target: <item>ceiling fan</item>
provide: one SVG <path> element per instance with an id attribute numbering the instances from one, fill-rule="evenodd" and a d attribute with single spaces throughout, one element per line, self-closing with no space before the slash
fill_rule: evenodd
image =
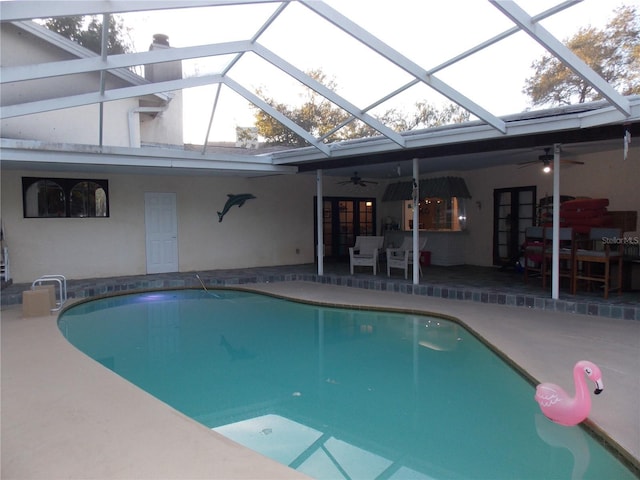
<path id="1" fill-rule="evenodd" d="M 520 163 L 518 164 L 518 168 L 523 168 L 525 167 L 542 163 L 543 167 L 543 171 L 546 173 L 550 172 L 553 164 L 554 154 L 550 152 L 553 149 L 549 148 L 544 148 L 544 154 L 539 156 L 538 155 L 538 159 Z M 567 154 L 561 151 L 560 164 L 579 164 L 583 166 L 584 162 L 565 158 Z"/>
<path id="2" fill-rule="evenodd" d="M 339 185 L 344 185 L 353 184 L 353 185 L 365 187 L 370 184 L 378 184 L 378 182 L 366 180 L 364 180 L 359 176 L 357 172 L 354 172 L 354 174 L 350 179 L 350 180 L 338 182 Z"/>

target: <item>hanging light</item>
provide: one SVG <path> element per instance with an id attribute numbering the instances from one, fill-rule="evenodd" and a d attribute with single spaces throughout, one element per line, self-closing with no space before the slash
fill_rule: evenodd
<path id="1" fill-rule="evenodd" d="M 545 173 L 549 173 L 552 170 L 550 162 L 554 159 L 554 155 L 550 154 L 550 148 L 545 148 L 545 154 L 538 157 L 538 159 L 542 161 L 543 163 L 543 167 L 542 171 Z"/>

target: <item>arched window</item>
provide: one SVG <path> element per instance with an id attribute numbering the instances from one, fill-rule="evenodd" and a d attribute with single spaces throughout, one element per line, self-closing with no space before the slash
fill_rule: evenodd
<path id="1" fill-rule="evenodd" d="M 23 177 L 23 208 L 25 218 L 77 217 L 81 218 L 90 217 L 109 217 L 108 191 L 108 182 L 104 180 L 68 179 L 62 178 L 45 178 Z"/>
<path id="2" fill-rule="evenodd" d="M 106 193 L 102 186 L 93 181 L 82 181 L 77 183 L 71 188 L 70 195 L 70 216 L 75 217 L 102 217 L 107 216 L 106 199 Z"/>
<path id="3" fill-rule="evenodd" d="M 62 186 L 54 180 L 42 179 L 34 182 L 29 186 L 24 194 L 25 200 L 25 216 L 30 217 L 67 217 L 65 192 Z"/>

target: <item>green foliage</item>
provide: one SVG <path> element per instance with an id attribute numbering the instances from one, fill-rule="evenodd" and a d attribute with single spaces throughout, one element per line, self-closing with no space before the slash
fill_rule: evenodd
<path id="1" fill-rule="evenodd" d="M 271 106 L 317 138 L 327 135 L 326 141 L 330 142 L 370 137 L 380 134 L 368 125 L 358 120 L 352 120 L 350 114 L 309 88 L 303 96 L 303 103 L 296 107 L 283 104 L 265 96 L 262 90 L 258 89 L 257 93 Z M 426 102 L 418 102 L 412 115 L 408 115 L 397 109 L 390 109 L 376 119 L 398 132 L 431 127 L 452 123 L 460 123 L 469 120 L 469 112 L 456 105 L 452 104 L 440 110 Z M 259 134 L 268 144 L 298 147 L 309 145 L 305 140 L 259 108 L 252 106 L 255 110 L 254 119 Z M 335 80 L 327 78 L 326 74 L 318 69 L 306 73 L 312 78 L 335 91 L 337 86 Z M 343 125 L 339 130 L 333 132 L 333 128 Z"/>
<path id="2" fill-rule="evenodd" d="M 262 97 L 271 106 L 317 138 L 329 133 L 332 128 L 349 118 L 349 114 L 339 108 L 313 90 L 307 89 L 303 95 L 303 103 L 298 107 L 294 107 L 283 104 L 265 96 L 262 90 L 258 89 L 257 94 Z M 308 143 L 301 137 L 286 127 L 268 114 L 254 106 L 255 112 L 255 124 L 259 135 L 267 139 L 268 143 L 277 145 L 304 146 Z M 335 81 L 331 80 L 320 70 L 314 70 L 306 73 L 313 79 L 330 88 L 335 89 Z M 327 137 L 329 141 L 342 140 L 344 135 L 335 133 Z"/>
<path id="3" fill-rule="evenodd" d="M 81 16 L 69 16 L 46 19 L 44 25 L 49 29 L 65 37 L 98 54 L 101 54 L 102 32 L 102 22 L 95 16 L 90 17 L 89 22 L 85 25 L 85 18 Z M 109 55 L 127 53 L 132 50 L 130 44 L 125 38 L 130 33 L 121 20 L 117 20 L 114 16 L 109 16 L 109 26 L 107 44 L 107 52 Z"/>
<path id="4" fill-rule="evenodd" d="M 470 117 L 470 113 L 458 105 L 454 104 L 447 105 L 440 109 L 430 103 L 424 102 L 416 102 L 414 111 L 409 115 L 396 109 L 391 109 L 384 113 L 380 119 L 382 122 L 399 132 L 425 128 L 429 128 L 441 126 L 454 123 L 462 123 L 468 121 Z"/>
<path id="5" fill-rule="evenodd" d="M 589 26 L 581 29 L 572 37 L 564 43 L 592 69 L 621 93 L 627 95 L 640 93 L 640 17 L 635 7 L 625 6 L 616 8 L 614 17 L 602 31 Z M 529 96 L 533 106 L 558 106 L 597 100 L 602 98 L 598 91 L 551 55 L 545 55 L 532 63 L 535 74 L 526 80 L 523 92 Z"/>

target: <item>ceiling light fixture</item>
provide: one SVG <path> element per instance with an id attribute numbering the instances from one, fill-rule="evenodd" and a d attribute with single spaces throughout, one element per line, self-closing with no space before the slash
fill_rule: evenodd
<path id="1" fill-rule="evenodd" d="M 550 148 L 545 148 L 545 154 L 538 157 L 538 159 L 542 161 L 543 163 L 543 167 L 542 171 L 545 173 L 549 173 L 552 170 L 550 162 L 554 159 L 554 155 L 550 154 Z"/>

